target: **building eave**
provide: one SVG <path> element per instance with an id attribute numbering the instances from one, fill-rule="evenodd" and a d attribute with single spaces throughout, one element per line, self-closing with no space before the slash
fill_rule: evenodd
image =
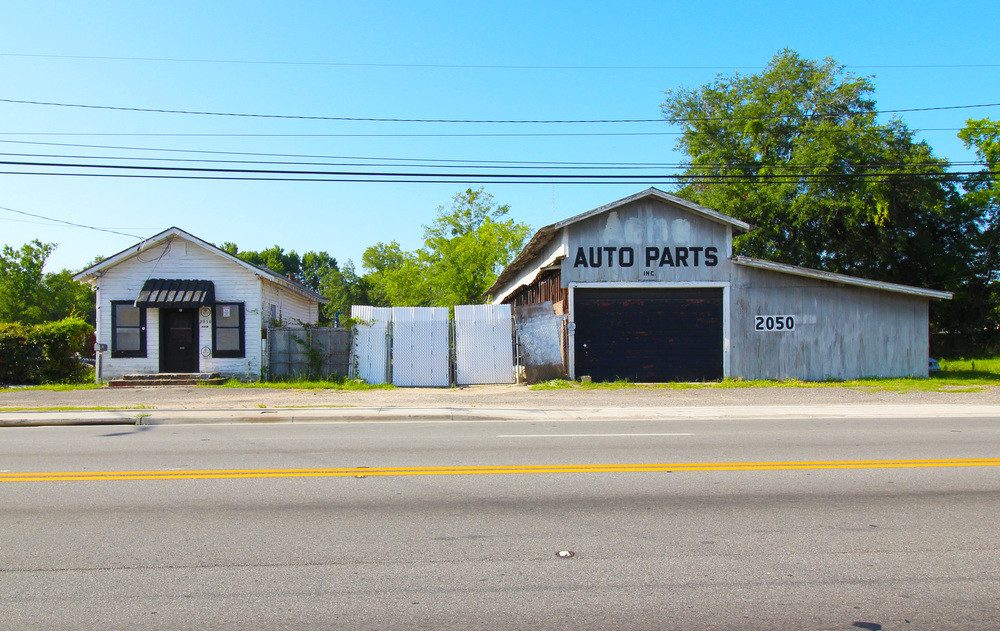
<path id="1" fill-rule="evenodd" d="M 144 251 L 172 238 L 179 237 L 194 243 L 225 259 L 238 265 L 264 279 L 324 305 L 330 300 L 299 283 L 267 268 L 247 262 L 177 227 L 171 227 L 131 247 L 104 259 L 73 276 L 75 281 L 94 283 L 104 271 L 124 262 Z"/>
<path id="2" fill-rule="evenodd" d="M 774 272 L 799 276 L 813 279 L 866 288 L 940 300 L 950 300 L 954 295 L 950 292 L 933 290 L 905 285 L 872 280 L 841 274 L 828 272 L 742 256 L 734 256 L 731 260 L 735 264 Z"/>

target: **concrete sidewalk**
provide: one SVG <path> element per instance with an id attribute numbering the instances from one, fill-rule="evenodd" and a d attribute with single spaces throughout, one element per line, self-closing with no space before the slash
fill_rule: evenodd
<path id="1" fill-rule="evenodd" d="M 461 421 L 515 419 L 536 420 L 680 418 L 793 418 L 990 417 L 1000 419 L 1000 387 L 958 388 L 942 392 L 896 392 L 863 388 L 826 387 L 698 388 L 682 389 L 632 387 L 614 390 L 590 389 L 533 390 L 520 384 L 455 388 L 404 388 L 364 391 L 194 387 L 102 389 L 64 391 L 0 389 L 0 426 L 117 424 L 358 422 L 365 421 Z"/>
<path id="2" fill-rule="evenodd" d="M 263 409 L 141 410 L 137 409 L 105 410 L 0 412 L 0 427 L 64 426 L 75 425 L 158 425 L 181 424 L 286 423 L 375 422 L 470 422 L 518 420 L 557 422 L 575 420 L 636 420 L 659 419 L 693 420 L 704 419 L 765 419 L 898 418 L 996 418 L 1000 423 L 1000 405 L 929 405 L 919 406 L 897 405 L 780 406 L 666 407 L 547 409 L 487 408 L 347 408 Z"/>

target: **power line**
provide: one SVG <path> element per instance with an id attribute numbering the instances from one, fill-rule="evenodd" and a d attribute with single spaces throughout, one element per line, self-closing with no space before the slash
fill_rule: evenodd
<path id="1" fill-rule="evenodd" d="M 75 227 L 125 236 L 142 241 L 142 237 L 110 229 L 97 227 L 70 222 L 41 215 L 0 206 L 1 210 L 41 219 L 48 221 L 67 225 Z"/>
<path id="2" fill-rule="evenodd" d="M 175 58 L 44 54 L 9 53 L 0 53 L 4 57 L 61 59 L 76 60 L 185 63 L 279 66 L 302 66 L 361 68 L 466 69 L 503 70 L 714 70 L 759 70 L 766 66 L 745 66 L 739 65 L 717 66 L 675 65 L 550 65 L 484 64 L 435 64 L 356 62 L 298 61 L 280 60 L 254 60 Z M 971 68 L 1000 68 L 1000 64 L 959 64 L 909 64 L 845 65 L 846 68 L 867 69 L 948 69 Z"/>
<path id="3" fill-rule="evenodd" d="M 469 124 L 608 124 L 631 123 L 663 123 L 664 119 L 453 119 L 436 118 L 430 119 L 406 118 L 362 117 L 245 113 L 166 109 L 37 101 L 0 98 L 0 102 L 14 104 L 133 112 L 228 117 L 350 122 L 428 123 Z M 884 114 L 983 108 L 1000 106 L 1000 103 L 875 110 L 853 113 L 812 114 L 804 118 L 837 118 L 862 114 Z M 685 119 L 669 119 L 671 123 L 690 123 L 710 121 L 741 121 L 795 119 L 804 117 L 797 115 L 769 115 L 749 117 L 705 117 Z"/>
<path id="4" fill-rule="evenodd" d="M 311 154 L 293 154 L 225 151 L 110 145 L 7 140 L 0 140 L 0 144 L 24 144 L 29 145 L 122 150 L 217 155 L 299 158 L 335 160 L 356 160 L 406 162 L 489 164 L 494 165 L 510 164 L 515 165 L 576 165 L 627 166 L 635 165 L 667 167 L 674 166 L 688 166 L 682 163 L 646 162 L 600 162 L 492 160 L 457 158 L 410 158 L 383 156 L 354 156 Z M 951 165 L 968 164 L 980 164 L 980 162 L 952 162 Z M 958 131 L 958 129 L 950 129 L 938 131 Z"/>
<path id="5" fill-rule="evenodd" d="M 532 137 L 637 137 L 660 136 L 682 136 L 685 132 L 570 132 L 536 133 L 531 132 L 517 133 L 293 133 L 199 133 L 153 132 L 4 132 L 0 131 L 0 135 L 9 136 L 113 137 L 155 137 L 178 138 L 509 138 Z M 856 131 L 841 129 L 830 129 L 826 130 L 811 130 L 814 133 L 848 134 Z M 943 131 L 956 132 L 962 128 L 928 128 L 909 130 L 913 132 Z"/>
<path id="6" fill-rule="evenodd" d="M 80 173 L 41 171 L 5 171 L 1 175 L 25 175 L 75 177 L 131 178 L 175 180 L 246 181 L 279 182 L 354 183 L 419 183 L 442 184 L 534 184 L 539 185 L 562 184 L 589 184 L 648 185 L 657 183 L 690 184 L 718 182 L 718 180 L 684 176 L 631 176 L 635 179 L 610 182 L 604 180 L 575 180 L 571 181 L 552 176 L 548 180 L 514 181 L 503 179 L 485 179 L 476 175 L 460 174 L 451 179 L 405 178 L 386 179 L 369 177 L 337 178 L 277 177 L 243 176 L 179 175 L 88 173 Z M 906 174 L 881 174 L 852 179 L 866 182 L 881 181 Z M 960 181 L 962 174 L 916 174 L 936 177 L 942 181 Z M 773 179 L 767 180 L 772 183 L 802 184 L 811 182 L 807 179 L 797 178 L 783 180 Z M 753 184 L 760 183 L 760 179 L 748 178 L 747 179 L 727 182 L 733 184 Z M 991 175 L 1000 175 L 1000 171 L 994 171 Z"/>
<path id="7" fill-rule="evenodd" d="M 330 171 L 280 169 L 262 169 L 178 166 L 128 165 L 93 163 L 37 162 L 0 160 L 0 165 L 57 168 L 78 168 L 147 171 L 211 173 L 337 176 L 456 177 L 464 177 L 470 174 L 441 173 Z M 567 179 L 580 178 L 609 179 L 634 178 L 634 175 L 603 174 L 563 174 L 558 177 Z M 489 173 L 485 174 L 471 174 L 480 177 L 507 178 L 530 178 L 551 177 L 551 174 L 508 174 Z M 867 175 L 847 173 L 808 173 L 803 175 L 812 178 L 846 178 Z M 698 174 L 691 177 L 711 177 L 717 179 L 746 178 L 746 175 L 712 174 Z M 892 172 L 893 176 L 911 175 L 916 176 L 928 176 L 937 174 L 916 171 Z M 783 175 L 757 174 L 754 179 L 768 179 L 772 177 L 787 177 Z M 686 177 L 682 175 L 669 174 L 651 174 L 647 177 Z M 975 175 L 983 172 L 951 172 L 946 175 Z M 937 163 L 932 167 L 941 168 Z"/>
<path id="8" fill-rule="evenodd" d="M 165 132 L 161 133 L 151 132 L 0 132 L 0 135 L 17 136 L 117 137 L 201 137 L 224 138 L 459 138 L 482 137 L 617 137 L 640 136 L 681 136 L 683 132 L 599 132 L 521 133 L 293 133 L 185 133 Z"/>
<path id="9" fill-rule="evenodd" d="M 331 162 L 201 159 L 162 157 L 87 155 L 14 153 L 0 152 L 0 156 L 90 160 L 96 159 L 109 160 L 126 160 L 175 163 L 259 165 L 330 166 L 381 167 L 392 168 L 400 165 L 391 162 L 375 163 L 376 158 L 357 158 L 368 162 Z M 764 167 L 776 169 L 795 170 L 828 166 L 820 163 L 770 164 L 745 163 L 707 164 L 690 165 L 685 163 L 525 163 L 513 161 L 493 161 L 491 165 L 508 169 L 566 169 L 587 170 L 606 169 L 610 170 L 635 169 L 646 169 L 654 167 L 685 168 L 727 168 Z M 868 162 L 843 165 L 855 168 L 895 168 L 942 167 L 941 161 L 924 162 Z M 484 166 L 479 160 L 474 163 L 453 160 L 449 161 L 435 161 L 431 164 L 412 163 L 408 166 L 419 168 L 480 168 Z M 949 162 L 947 166 L 965 166 L 985 164 L 979 161 Z"/>
<path id="10" fill-rule="evenodd" d="M 490 173 L 331 171 L 276 169 L 255 169 L 180 167 L 141 165 L 80 164 L 51 162 L 0 161 L 0 165 L 20 167 L 95 169 L 99 172 L 7 171 L 6 174 L 95 176 L 102 177 L 154 177 L 180 179 L 241 179 L 283 181 L 435 182 L 530 183 L 618 182 L 627 183 L 654 181 L 690 182 L 716 182 L 757 183 L 761 182 L 798 183 L 812 182 L 884 180 L 889 178 L 912 177 L 958 181 L 965 176 L 998 175 L 1000 171 L 927 172 L 917 171 L 838 173 L 766 174 L 749 176 L 744 174 L 577 174 Z M 165 173 L 181 173 L 181 175 L 161 175 Z M 125 171 L 128 173 L 109 173 L 112 171 Z"/>

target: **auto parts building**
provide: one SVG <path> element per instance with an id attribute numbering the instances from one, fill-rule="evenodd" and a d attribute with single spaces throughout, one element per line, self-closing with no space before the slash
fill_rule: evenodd
<path id="1" fill-rule="evenodd" d="M 749 224 L 651 187 L 645 191 L 540 229 L 487 292 L 494 303 L 525 305 L 552 302 L 556 313 L 566 315 L 564 355 L 570 379 L 588 375 L 595 380 L 627 379 L 638 382 L 715 380 L 720 378 L 825 380 L 870 377 L 928 376 L 928 301 L 951 299 L 950 293 L 859 278 L 733 255 L 732 237 L 752 230 Z"/>

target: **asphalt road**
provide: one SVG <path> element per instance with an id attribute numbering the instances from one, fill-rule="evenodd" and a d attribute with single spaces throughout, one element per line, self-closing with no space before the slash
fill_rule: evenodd
<path id="1" fill-rule="evenodd" d="M 6 428 L 0 431 L 0 628 L 19 629 L 787 629 L 992 629 L 1000 627 L 1000 419 L 910 419 L 428 422 L 255 425 Z"/>

